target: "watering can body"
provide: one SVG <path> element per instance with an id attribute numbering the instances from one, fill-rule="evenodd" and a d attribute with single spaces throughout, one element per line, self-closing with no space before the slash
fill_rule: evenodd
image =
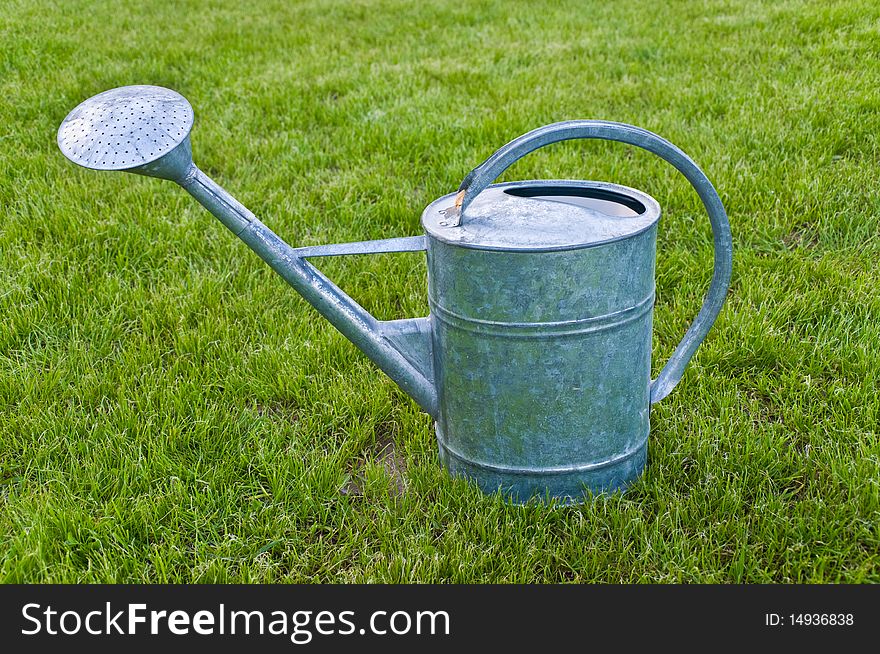
<path id="1" fill-rule="evenodd" d="M 133 86 L 106 91 L 83 102 L 68 115 L 58 131 L 58 145 L 71 162 L 96 170 L 120 170 L 172 180 L 184 188 L 281 276 L 434 418 L 441 460 L 452 474 L 474 480 L 485 492 L 501 491 L 522 502 L 535 495 L 569 500 L 626 487 L 645 466 L 651 404 L 664 398 L 674 387 L 720 311 L 730 281 L 732 249 L 729 224 L 719 196 L 703 172 L 683 151 L 655 134 L 633 126 L 602 121 L 567 121 L 536 129 L 506 144 L 466 176 L 457 193 L 438 198 L 421 215 L 425 235 L 358 243 L 292 248 L 193 163 L 189 134 L 194 120 L 191 106 L 179 93 L 159 87 Z M 710 217 L 715 244 L 714 273 L 704 304 L 658 377 L 651 381 L 651 333 L 658 203 L 641 191 L 603 182 L 541 181 L 493 184 L 498 175 L 519 158 L 544 145 L 571 139 L 598 139 L 622 142 L 655 153 L 678 169 L 694 187 Z M 430 316 L 379 322 L 309 262 L 317 257 L 404 251 L 427 251 Z"/>
<path id="2" fill-rule="evenodd" d="M 474 480 L 485 492 L 501 490 L 520 502 L 536 495 L 574 501 L 585 494 L 625 489 L 644 470 L 650 426 L 650 406 L 670 393 L 721 310 L 731 277 L 732 245 L 728 218 L 715 188 L 696 164 L 676 146 L 649 131 L 628 125 L 598 121 L 568 121 L 536 129 L 503 146 L 466 177 L 457 194 L 436 201 L 424 211 L 435 385 L 437 390 L 436 432 L 441 460 L 451 473 Z M 661 214 L 657 201 L 637 190 L 603 182 L 543 181 L 490 184 L 502 172 L 523 155 L 554 142 L 582 138 L 618 141 L 650 151 L 676 167 L 694 187 L 709 215 L 714 237 L 714 275 L 702 307 L 656 380 L 651 380 L 651 347 L 657 224 Z"/>
<path id="3" fill-rule="evenodd" d="M 438 405 L 436 432 L 441 460 L 452 474 L 475 480 L 487 493 L 499 489 L 520 500 L 537 494 L 574 499 L 587 489 L 596 492 L 620 489 L 637 477 L 645 465 L 649 425 L 651 346 L 656 230 L 661 210 L 652 198 L 633 189 L 595 182 L 537 181 L 489 186 L 471 205 L 462 224 L 452 227 L 441 212 L 454 204 L 454 195 L 442 198 L 428 207 L 421 219 L 427 233 L 428 287 Z"/>

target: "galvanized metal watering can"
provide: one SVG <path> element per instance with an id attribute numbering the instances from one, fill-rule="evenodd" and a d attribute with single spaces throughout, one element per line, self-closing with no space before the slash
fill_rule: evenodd
<path id="1" fill-rule="evenodd" d="M 568 121 L 536 129 L 505 145 L 467 175 L 457 192 L 436 200 L 422 212 L 423 236 L 293 249 L 193 164 L 189 137 L 194 117 L 190 104 L 175 91 L 153 86 L 132 86 L 111 90 L 86 100 L 69 114 L 58 131 L 58 144 L 67 158 L 87 168 L 133 172 L 176 181 L 263 259 L 434 418 L 441 459 L 451 473 L 475 480 L 486 493 L 500 489 L 519 501 L 537 495 L 570 499 L 624 487 L 641 473 L 646 460 L 650 405 L 670 393 L 722 307 L 730 280 L 732 247 L 728 220 L 720 199 L 707 177 L 684 152 L 655 134 L 629 125 L 600 121 Z M 705 302 L 671 358 L 654 382 L 650 378 L 656 232 L 661 212 L 656 201 L 641 191 L 605 182 L 552 180 L 493 184 L 494 179 L 517 159 L 544 145 L 570 139 L 604 139 L 641 147 L 667 160 L 692 183 L 709 213 L 715 241 L 715 271 Z M 429 317 L 388 321 L 376 320 L 305 259 L 312 257 L 426 250 L 430 309 Z"/>

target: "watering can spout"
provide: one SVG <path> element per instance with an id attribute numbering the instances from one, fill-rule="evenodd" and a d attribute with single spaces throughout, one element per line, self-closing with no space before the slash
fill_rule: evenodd
<path id="1" fill-rule="evenodd" d="M 431 331 L 429 318 L 380 321 L 375 318 L 305 259 L 313 257 L 425 250 L 425 238 L 421 236 L 328 246 L 293 248 L 281 239 L 246 208 L 193 164 L 187 175 L 180 183 L 187 191 L 277 272 L 317 310 L 385 372 L 429 414 L 436 417 L 437 397 L 434 385 Z"/>
<path id="2" fill-rule="evenodd" d="M 152 86 L 134 86 L 114 89 L 88 99 L 72 111 L 59 128 L 58 143 L 65 156 L 81 166 L 99 170 L 118 170 L 171 180 L 179 184 L 275 270 L 316 309 L 384 371 L 428 413 L 436 417 L 438 404 L 434 381 L 429 318 L 388 321 L 378 321 L 307 261 L 307 257 L 425 250 L 424 236 L 311 248 L 293 248 L 282 240 L 245 207 L 193 163 L 189 135 L 193 120 L 192 108 L 182 96 L 171 90 Z"/>

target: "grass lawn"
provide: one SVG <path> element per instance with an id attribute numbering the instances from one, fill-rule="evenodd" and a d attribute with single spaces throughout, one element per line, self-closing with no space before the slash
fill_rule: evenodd
<path id="1" fill-rule="evenodd" d="M 5 582 L 879 582 L 880 569 L 880 6 L 874 0 L 822 1 L 587 2 L 317 1 L 46 2 L 2 0 L 0 10 L 0 574 Z M 420 211 L 505 141 L 542 124 L 574 117 L 631 122 L 667 137 L 690 154 L 716 184 L 730 215 L 734 239 L 734 276 L 728 304 L 676 391 L 653 409 L 648 471 L 630 492 L 577 506 L 510 506 L 441 470 L 430 418 L 190 197 L 169 182 L 78 169 L 55 146 L 56 126 L 78 102 L 110 87 L 139 83 L 174 87 L 195 105 L 195 161 L 293 245 L 308 245 L 418 234 Z M 575 142 L 546 148 L 515 165 L 503 179 L 575 177 L 619 182 L 650 192 L 664 208 L 659 243 L 653 370 L 659 371 L 700 306 L 712 270 L 711 231 L 697 196 L 677 171 L 650 155 L 618 144 Z M 381 320 L 427 315 L 424 255 L 412 253 L 315 261 L 326 273 Z"/>

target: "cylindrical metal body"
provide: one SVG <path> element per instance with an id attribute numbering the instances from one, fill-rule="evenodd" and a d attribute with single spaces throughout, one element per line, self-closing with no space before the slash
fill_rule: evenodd
<path id="1" fill-rule="evenodd" d="M 647 195 L 624 187 L 594 182 L 531 182 L 496 185 L 485 191 L 485 213 L 492 212 L 493 229 L 508 226 L 512 240 L 497 240 L 482 233 L 471 239 L 450 239 L 461 227 L 443 230 L 441 212 L 451 195 L 426 208 L 423 220 L 427 234 L 428 269 L 435 372 L 439 403 L 436 429 L 441 459 L 451 473 L 473 479 L 486 492 L 500 490 L 522 501 L 536 494 L 578 499 L 586 489 L 597 493 L 621 488 L 640 474 L 645 464 L 649 428 L 651 337 L 658 204 Z M 618 218 L 629 226 L 607 239 L 578 235 L 579 221 L 570 222 L 571 237 L 535 241 L 528 221 L 541 222 L 541 202 L 554 211 L 577 216 L 578 209 L 546 198 L 534 199 L 539 191 L 513 199 L 499 195 L 552 184 L 580 194 L 628 198 L 643 209 L 637 218 Z M 474 203 L 472 223 L 480 222 L 479 200 Z M 590 221 L 592 214 L 582 209 L 580 219 Z"/>

